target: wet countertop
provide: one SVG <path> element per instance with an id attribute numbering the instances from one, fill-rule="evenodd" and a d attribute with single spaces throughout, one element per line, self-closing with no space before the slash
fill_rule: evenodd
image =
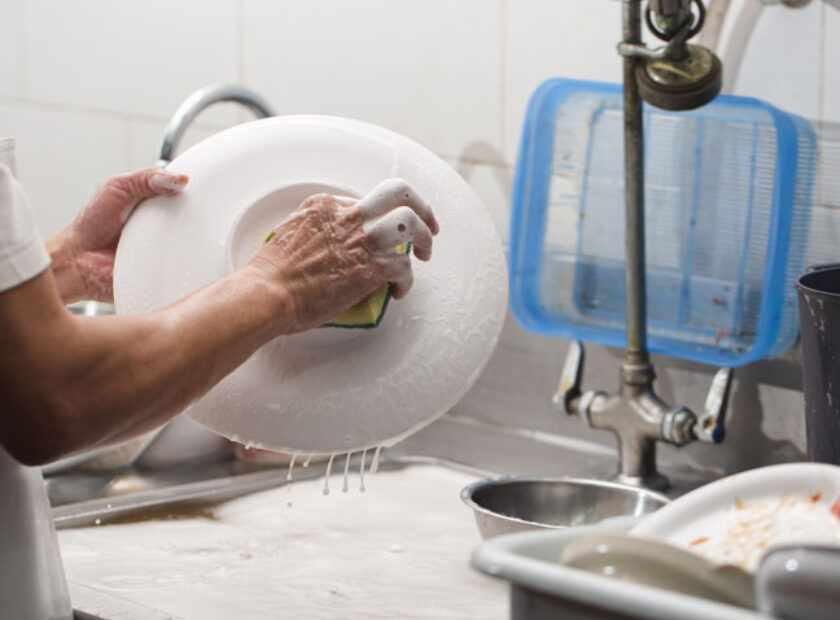
<path id="1" fill-rule="evenodd" d="M 469 567 L 469 556 L 480 541 L 471 511 L 459 501 L 460 489 L 487 473 L 608 478 L 617 465 L 615 451 L 596 444 L 539 432 L 495 427 L 472 419 L 445 417 L 383 454 L 383 471 L 366 477 L 363 493 L 357 463 L 353 461 L 344 494 L 344 459 L 335 459 L 328 497 L 324 495 L 324 463 L 296 470 L 294 485 L 286 486 L 286 468 L 250 469 L 216 465 L 201 469 L 203 480 L 189 481 L 176 471 L 160 475 L 129 472 L 106 485 L 115 495 L 56 506 L 54 514 L 73 603 L 79 619 L 159 620 L 163 618 L 483 618 L 508 618 L 508 591 L 505 583 L 480 575 Z M 701 474 L 666 470 L 678 483 L 675 495 L 706 481 Z M 235 488 L 251 494 L 222 502 Z M 68 502 L 56 486 L 50 496 Z M 217 471 L 219 486 L 204 474 Z M 171 503 L 178 494 L 191 501 Z M 150 501 L 165 496 L 166 503 Z"/>
<path id="2" fill-rule="evenodd" d="M 330 494 L 325 497 L 323 479 L 314 479 L 257 493 L 216 506 L 158 512 L 155 519 L 60 530 L 59 541 L 76 608 L 103 616 L 149 620 L 165 617 L 190 619 L 269 618 L 465 618 L 508 618 L 507 589 L 504 583 L 477 574 L 467 562 L 479 539 L 471 511 L 460 502 L 459 491 L 476 477 L 439 466 L 418 465 L 366 476 L 364 493 L 356 470 L 348 477 L 348 492 L 342 493 L 343 472 L 333 473 Z M 126 612 L 126 600 L 137 606 Z"/>

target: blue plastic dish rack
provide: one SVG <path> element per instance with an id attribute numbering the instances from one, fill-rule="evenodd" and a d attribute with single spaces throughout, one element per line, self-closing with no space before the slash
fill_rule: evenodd
<path id="1" fill-rule="evenodd" d="M 816 166 L 817 141 L 810 123 L 752 98 L 721 96 L 698 111 L 672 113 L 645 106 L 645 163 L 648 336 L 650 351 L 698 362 L 731 367 L 780 354 L 794 344 L 799 329 L 794 279 L 803 270 Z M 511 305 L 520 325 L 540 334 L 625 347 L 623 112 L 620 85 L 560 79 L 545 81 L 530 100 L 516 172 L 510 239 Z"/>

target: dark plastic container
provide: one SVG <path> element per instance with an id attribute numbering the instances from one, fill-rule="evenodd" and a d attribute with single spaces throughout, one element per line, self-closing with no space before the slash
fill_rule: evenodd
<path id="1" fill-rule="evenodd" d="M 805 399 L 808 454 L 812 461 L 840 465 L 840 264 L 814 266 L 797 280 L 800 316 L 804 395 Z"/>

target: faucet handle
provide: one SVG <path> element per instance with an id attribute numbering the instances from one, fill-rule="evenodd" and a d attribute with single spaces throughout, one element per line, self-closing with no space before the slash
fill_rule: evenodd
<path id="1" fill-rule="evenodd" d="M 731 368 L 720 368 L 714 376 L 711 387 L 707 396 L 703 412 L 695 425 L 694 432 L 697 438 L 702 441 L 717 444 L 723 441 L 725 433 L 724 421 L 735 370 Z"/>
<path id="2" fill-rule="evenodd" d="M 581 386 L 585 353 L 582 343 L 578 341 L 572 341 L 569 346 L 565 362 L 556 392 L 552 397 L 552 401 L 558 408 L 562 407 L 569 415 L 577 412 L 576 400 L 581 396 Z"/>

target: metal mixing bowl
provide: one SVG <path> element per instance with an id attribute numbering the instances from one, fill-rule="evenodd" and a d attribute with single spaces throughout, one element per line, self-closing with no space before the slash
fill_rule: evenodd
<path id="1" fill-rule="evenodd" d="M 465 488 L 461 495 L 463 501 L 473 509 L 478 527 L 483 539 L 516 532 L 544 529 L 555 529 L 594 524 L 614 517 L 640 517 L 656 510 L 671 501 L 666 497 L 651 491 L 616 483 L 590 479 L 560 478 L 534 478 L 514 477 L 479 481 Z"/>

